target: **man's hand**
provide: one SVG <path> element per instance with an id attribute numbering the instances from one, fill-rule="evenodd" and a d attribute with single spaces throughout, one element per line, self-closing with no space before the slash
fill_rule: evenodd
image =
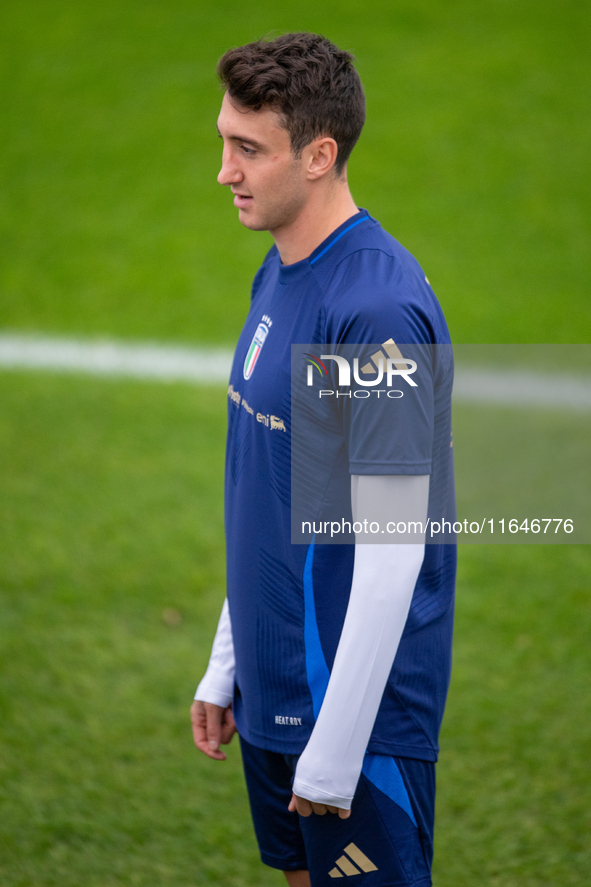
<path id="1" fill-rule="evenodd" d="M 302 816 L 307 817 L 314 813 L 318 815 L 324 815 L 328 812 L 334 814 L 338 814 L 339 818 L 346 819 L 351 815 L 351 809 L 348 810 L 329 805 L 313 802 L 293 794 L 288 809 L 292 813 L 296 811 Z"/>
<path id="2" fill-rule="evenodd" d="M 220 744 L 228 744 L 236 731 L 236 728 L 231 707 L 224 708 L 213 704 L 195 700 L 191 707 L 191 720 L 194 740 L 197 748 L 209 757 L 215 760 L 225 760 L 227 755 L 220 750 Z"/>

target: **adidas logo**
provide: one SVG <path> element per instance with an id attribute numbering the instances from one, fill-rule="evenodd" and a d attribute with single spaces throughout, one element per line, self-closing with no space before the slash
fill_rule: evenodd
<path id="1" fill-rule="evenodd" d="M 336 865 L 329 873 L 330 878 L 341 878 L 347 876 L 352 876 L 377 870 L 377 868 L 359 848 L 353 842 L 345 848 L 342 856 L 336 860 Z"/>
<path id="2" fill-rule="evenodd" d="M 388 358 L 392 359 L 397 369 L 407 369 L 407 364 L 394 340 L 391 338 L 382 344 L 382 346 Z M 375 373 L 379 365 L 378 360 L 384 360 L 383 352 L 379 351 L 371 356 L 371 361 L 366 364 L 360 369 L 363 374 Z M 397 358 L 401 363 L 396 362 Z"/>

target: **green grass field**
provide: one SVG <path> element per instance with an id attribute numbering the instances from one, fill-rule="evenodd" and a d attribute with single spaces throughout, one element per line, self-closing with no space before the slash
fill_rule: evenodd
<path id="1" fill-rule="evenodd" d="M 352 160 L 350 177 L 356 199 L 418 256 L 443 303 L 456 342 L 591 342 L 588 259 L 590 191 L 588 160 L 590 71 L 588 63 L 589 7 L 575 2 L 399 2 L 299 4 L 295 13 L 268 3 L 115 2 L 8 0 L 3 4 L 0 61 L 0 325 L 2 329 L 232 345 L 247 311 L 249 282 L 270 240 L 239 228 L 229 196 L 214 183 L 220 154 L 214 126 L 220 98 L 213 67 L 223 50 L 271 31 L 317 30 L 356 53 L 368 96 L 368 125 Z M 260 865 L 250 825 L 237 746 L 221 766 L 201 758 L 192 746 L 188 720 L 189 702 L 206 662 L 224 591 L 222 484 L 226 397 L 223 389 L 7 372 L 0 374 L 0 878 L 1 887 L 113 887 L 117 885 L 255 887 L 282 883 L 281 876 Z M 460 552 L 454 676 L 442 735 L 435 868 L 435 887 L 572 887 L 588 883 L 591 794 L 588 781 L 591 555 L 588 546 L 464 546 Z M 514 435 L 529 421 L 584 462 L 589 419 L 547 414 L 529 419 L 499 410 Z M 457 415 L 459 439 L 494 443 L 477 409 Z M 488 496 L 475 479 L 466 496 Z"/>

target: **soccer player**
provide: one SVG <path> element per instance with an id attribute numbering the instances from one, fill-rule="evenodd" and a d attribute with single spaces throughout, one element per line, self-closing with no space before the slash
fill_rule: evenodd
<path id="1" fill-rule="evenodd" d="M 309 364 L 326 374 L 319 396 L 333 397 L 332 417 L 341 425 L 320 499 L 345 502 L 349 520 L 389 517 L 395 531 L 411 508 L 423 527 L 435 508 L 454 509 L 450 405 L 452 371 L 448 331 L 438 302 L 417 261 L 353 200 L 347 182 L 347 162 L 365 121 L 365 99 L 352 56 L 318 35 L 299 32 L 229 50 L 217 67 L 225 91 L 217 124 L 224 154 L 218 181 L 231 189 L 241 224 L 253 230 L 268 230 L 275 241 L 254 279 L 250 311 L 237 346 L 229 387 L 225 496 L 227 591 L 207 671 L 197 690 L 191 713 L 196 746 L 213 760 L 226 759 L 221 748 L 238 729 L 253 820 L 263 862 L 284 872 L 290 887 L 322 887 L 349 876 L 361 885 L 430 885 L 438 736 L 450 674 L 456 546 L 424 544 L 424 535 L 394 544 L 368 544 L 361 530 L 344 545 L 327 544 L 322 532 L 304 544 L 291 544 L 291 345 L 306 342 L 314 359 L 333 347 L 366 348 L 369 365 L 354 364 L 365 399 L 337 387 L 337 358 Z M 404 342 L 420 348 L 443 348 L 418 368 L 414 384 Z M 386 385 L 371 390 L 383 370 L 401 375 L 400 392 Z M 309 462 L 310 489 L 319 483 L 313 459 Z"/>

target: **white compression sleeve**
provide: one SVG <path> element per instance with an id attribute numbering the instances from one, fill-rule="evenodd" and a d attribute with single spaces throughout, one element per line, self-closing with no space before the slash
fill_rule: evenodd
<path id="1" fill-rule="evenodd" d="M 315 726 L 309 741 L 297 764 L 293 793 L 312 801 L 349 809 L 361 771 L 364 756 L 384 690 L 406 621 L 414 589 L 424 556 L 424 544 L 357 544 L 349 604 L 326 694 Z M 359 476 L 352 479 L 355 518 L 357 497 L 367 500 L 378 490 L 393 502 L 391 513 L 401 514 L 400 505 L 410 491 L 415 504 L 418 490 L 424 522 L 427 514 L 429 477 L 375 476 Z"/>
<path id="2" fill-rule="evenodd" d="M 233 696 L 235 672 L 235 659 L 228 601 L 225 599 L 219 621 L 206 674 L 199 684 L 194 699 L 214 704 L 226 708 L 231 704 Z"/>

